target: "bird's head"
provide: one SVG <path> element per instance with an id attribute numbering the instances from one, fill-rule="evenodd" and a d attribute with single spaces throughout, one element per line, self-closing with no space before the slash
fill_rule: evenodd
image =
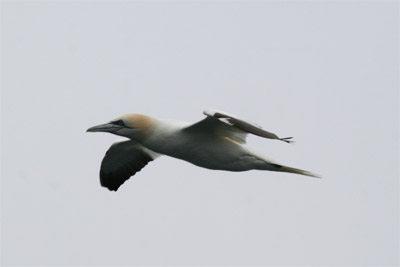
<path id="1" fill-rule="evenodd" d="M 125 114 L 107 123 L 95 126 L 88 129 L 87 128 L 87 132 L 108 132 L 117 135 L 127 137 L 131 139 L 139 141 L 147 134 L 152 130 L 153 126 L 153 118 L 145 115 L 137 114 Z"/>

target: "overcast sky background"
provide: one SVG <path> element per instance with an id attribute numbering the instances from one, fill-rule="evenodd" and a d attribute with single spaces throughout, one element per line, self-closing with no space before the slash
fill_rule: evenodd
<path id="1" fill-rule="evenodd" d="M 2 1 L 1 20 L 1 263 L 5 265 L 353 265 L 398 265 L 399 261 L 399 6 L 398 1 L 276 2 L 160 2 Z M 104 133 L 92 134 L 84 132 L 89 127 L 106 122 L 124 113 L 141 113 L 159 117 L 195 122 L 203 118 L 202 111 L 209 107 L 223 110 L 252 121 L 281 136 L 294 136 L 296 143 L 292 145 L 251 136 L 248 141 L 250 146 L 281 163 L 322 174 L 322 180 L 290 174 L 256 171 L 237 173 L 206 170 L 172 158 L 162 157 L 151 163 L 124 184 L 116 194 L 100 187 L 98 175 L 101 159 L 110 145 L 122 138 Z"/>

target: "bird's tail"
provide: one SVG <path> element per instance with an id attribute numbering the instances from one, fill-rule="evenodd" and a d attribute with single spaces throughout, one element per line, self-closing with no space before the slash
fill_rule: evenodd
<path id="1" fill-rule="evenodd" d="M 273 171 L 276 171 L 285 172 L 298 174 L 312 177 L 316 178 L 320 178 L 322 177 L 318 175 L 311 172 L 300 169 L 290 167 L 277 164 L 271 164 L 273 167 Z"/>

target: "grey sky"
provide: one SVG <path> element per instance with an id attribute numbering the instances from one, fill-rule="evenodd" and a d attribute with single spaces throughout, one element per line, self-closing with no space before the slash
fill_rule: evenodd
<path id="1" fill-rule="evenodd" d="M 399 52 L 399 9 L 397 1 L 277 2 L 111 2 L 44 2 L 2 1 L 1 6 L 1 65 L 1 261 L 3 265 L 376 265 L 399 265 Z M 322 174 L 322 180 L 290 174 L 256 171 L 237 173 L 205 170 L 172 158 L 162 157 L 151 163 L 114 193 L 100 187 L 97 175 L 102 157 L 111 144 L 122 138 L 108 134 L 86 134 L 87 127 L 106 122 L 123 113 L 139 113 L 194 122 L 203 118 L 202 110 L 209 107 L 220 109 L 250 120 L 281 136 L 294 136 L 296 143 L 292 145 L 250 136 L 249 145 L 281 163 Z"/>

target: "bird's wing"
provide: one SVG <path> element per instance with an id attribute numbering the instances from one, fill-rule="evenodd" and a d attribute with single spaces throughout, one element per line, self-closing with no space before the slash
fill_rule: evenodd
<path id="1" fill-rule="evenodd" d="M 187 131 L 193 131 L 205 133 L 215 133 L 225 135 L 241 143 L 245 143 L 246 136 L 250 133 L 261 137 L 280 140 L 289 143 L 294 142 L 290 140 L 293 137 L 280 138 L 275 134 L 264 130 L 259 126 L 250 122 L 245 121 L 237 118 L 236 117 L 225 112 L 213 110 L 205 110 L 203 113 L 208 117 L 190 126 L 185 129 Z"/>
<path id="2" fill-rule="evenodd" d="M 120 142 L 113 144 L 106 153 L 101 163 L 100 176 L 100 181 L 101 185 L 113 191 L 117 191 L 120 186 L 127 180 L 137 172 L 141 170 L 148 163 L 160 155 L 145 148 L 136 142 L 131 140 Z"/>

